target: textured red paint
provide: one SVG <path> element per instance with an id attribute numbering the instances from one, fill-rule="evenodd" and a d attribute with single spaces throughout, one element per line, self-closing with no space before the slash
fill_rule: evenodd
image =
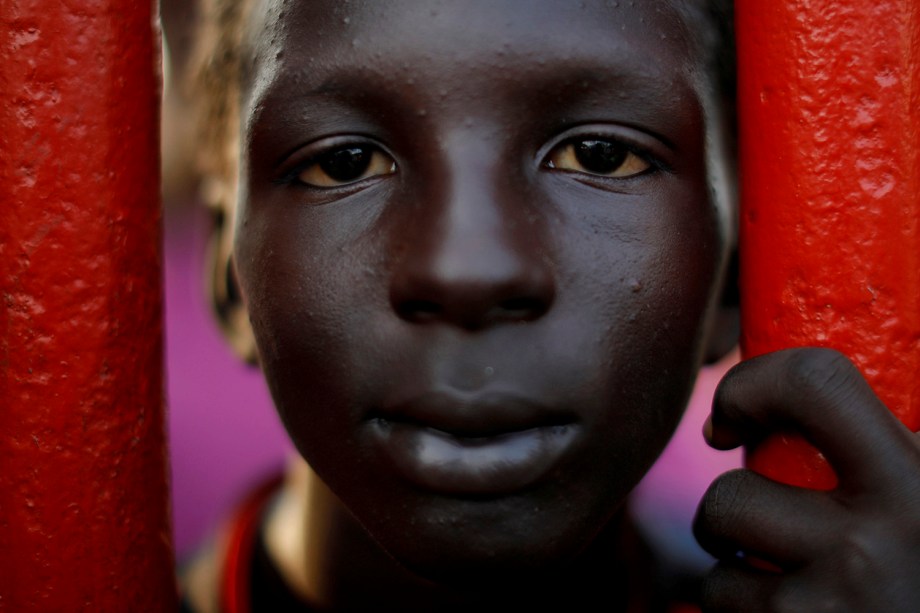
<path id="1" fill-rule="evenodd" d="M 1 0 L 0 13 L 0 343 L 0 611 L 175 611 L 176 605 L 170 533 L 163 416 L 158 183 L 158 46 L 151 3 L 122 0 Z"/>
<path id="2" fill-rule="evenodd" d="M 789 346 L 828 346 L 842 351 L 854 360 L 887 406 L 912 430 L 920 428 L 920 98 L 920 7 L 915 0 L 774 0 L 759 2 L 736 2 L 739 63 L 739 99 L 743 206 L 741 215 L 743 351 L 747 357 Z M 832 488 L 836 479 L 811 447 L 795 437 L 779 437 L 750 454 L 749 465 L 782 481 Z"/>

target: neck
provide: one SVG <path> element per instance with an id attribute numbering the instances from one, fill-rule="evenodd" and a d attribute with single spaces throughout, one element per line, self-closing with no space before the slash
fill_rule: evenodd
<path id="1" fill-rule="evenodd" d="M 289 470 L 279 503 L 272 510 L 266 529 L 266 545 L 270 556 L 289 586 L 305 600 L 323 609 L 468 610 L 475 606 L 486 606 L 490 609 L 555 606 L 576 609 L 603 603 L 610 611 L 645 611 L 650 590 L 651 564 L 643 545 L 622 513 L 613 519 L 589 548 L 563 570 L 555 570 L 545 578 L 529 578 L 525 585 L 507 584 L 474 593 L 463 592 L 434 584 L 407 571 L 386 554 L 345 509 L 341 503 L 304 462 L 298 460 Z"/>

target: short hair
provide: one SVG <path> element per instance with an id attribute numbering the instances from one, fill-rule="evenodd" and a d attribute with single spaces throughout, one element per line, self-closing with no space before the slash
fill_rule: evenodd
<path id="1" fill-rule="evenodd" d="M 243 69 L 245 23 L 253 5 L 253 0 L 202 0 L 198 41 L 192 68 L 190 86 L 197 105 L 198 169 L 204 179 L 203 196 L 208 205 L 218 207 L 227 203 L 225 198 L 234 197 L 233 191 L 239 154 L 239 123 Z"/>

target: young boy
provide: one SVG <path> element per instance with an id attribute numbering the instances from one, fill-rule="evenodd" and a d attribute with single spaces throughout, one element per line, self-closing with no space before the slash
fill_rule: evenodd
<path id="1" fill-rule="evenodd" d="M 717 44 L 712 12 L 703 0 L 627 1 L 367 2 L 265 0 L 221 3 L 215 13 L 210 75 L 212 193 L 227 215 L 215 258 L 220 313 L 237 349 L 260 363 L 285 428 L 309 465 L 292 471 L 278 494 L 262 493 L 243 507 L 223 543 L 195 563 L 186 577 L 188 603 L 194 610 L 456 610 L 529 606 L 635 611 L 668 610 L 668 596 L 654 590 L 654 568 L 621 509 L 628 494 L 657 457 L 676 425 L 706 346 L 719 346 L 719 286 L 733 238 L 731 201 L 710 186 L 726 172 L 712 58 Z M 920 455 L 914 437 L 889 416 L 850 364 L 834 352 L 796 349 L 749 361 L 723 381 L 707 436 L 719 448 L 754 441 L 776 428 L 800 429 L 826 453 L 841 476 L 841 487 L 828 494 L 795 490 L 742 471 L 721 478 L 703 501 L 697 527 L 702 544 L 721 560 L 704 588 L 704 605 L 714 610 L 912 610 L 920 600 Z M 782 569 L 779 574 L 747 561 L 748 554 Z"/>

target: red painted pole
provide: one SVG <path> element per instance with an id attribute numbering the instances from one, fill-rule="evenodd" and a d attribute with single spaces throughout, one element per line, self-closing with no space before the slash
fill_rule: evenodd
<path id="1" fill-rule="evenodd" d="M 0 610 L 5 612 L 88 611 L 173 611 L 177 608 L 173 575 L 163 417 L 158 164 L 158 42 L 152 2 L 120 0 L 0 0 L 0 365 Z"/>
<path id="2" fill-rule="evenodd" d="M 741 251 L 743 354 L 748 357 L 789 346 L 828 346 L 842 351 L 855 361 L 887 406 L 912 430 L 920 428 L 920 162 L 920 7 L 915 0 L 748 0 L 735 2 L 738 45 L 742 196 Z M 833 487 L 837 480 L 818 453 L 798 438 L 779 435 L 751 452 L 748 465 L 778 480 L 820 488 Z"/>

